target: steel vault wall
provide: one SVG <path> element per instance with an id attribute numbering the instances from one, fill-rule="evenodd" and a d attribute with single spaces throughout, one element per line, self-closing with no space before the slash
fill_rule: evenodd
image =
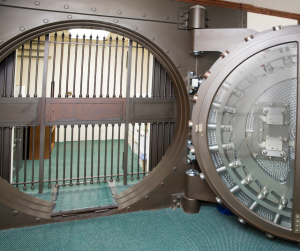
<path id="1" fill-rule="evenodd" d="M 178 10 L 188 10 L 193 4 L 163 0 L 132 0 L 126 1 L 118 0 L 114 1 L 102 0 L 75 1 L 67 0 L 63 2 L 56 0 L 49 1 L 45 0 L 36 1 L 22 0 L 3 0 L 0 4 L 0 62 L 19 45 L 19 38 L 27 36 L 23 34 L 33 34 L 43 26 L 45 31 L 53 25 L 76 22 L 80 26 L 81 21 L 88 23 L 88 21 L 106 23 L 117 28 L 123 28 L 142 38 L 159 51 L 160 55 L 172 65 L 178 73 L 177 80 L 182 88 L 177 88 L 180 93 L 181 103 L 186 105 L 184 109 L 179 110 L 184 130 L 176 132 L 182 136 L 191 139 L 191 135 L 187 133 L 187 123 L 190 116 L 192 103 L 188 103 L 188 71 L 194 70 L 199 74 L 205 72 L 221 55 L 217 52 L 207 52 L 200 58 L 196 58 L 190 54 L 190 35 L 188 30 L 178 30 Z M 4 202 L 0 201 L 0 211 L 2 216 L 0 222 L 0 229 L 33 225 L 95 217 L 103 215 L 169 207 L 171 195 L 184 192 L 185 171 L 192 167 L 186 163 L 186 151 L 184 141 L 177 145 L 173 143 L 171 146 L 182 154 L 171 156 L 169 165 L 162 167 L 163 175 L 156 179 L 152 174 L 136 186 L 121 194 L 116 198 L 120 208 L 101 213 L 92 212 L 64 217 L 60 216 L 46 219 L 17 212 L 12 204 L 7 206 Z M 246 27 L 246 12 L 215 7 L 205 6 L 207 10 L 207 28 L 241 28 Z M 23 43 L 29 40 L 25 38 Z"/>

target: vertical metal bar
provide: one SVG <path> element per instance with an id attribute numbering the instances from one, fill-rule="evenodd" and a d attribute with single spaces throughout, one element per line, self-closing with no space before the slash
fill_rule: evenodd
<path id="1" fill-rule="evenodd" d="M 61 51 L 60 66 L 59 82 L 59 90 L 58 97 L 61 98 L 61 90 L 62 74 L 63 59 L 64 55 L 63 56 L 64 52 L 64 32 L 62 35 Z"/>
<path id="2" fill-rule="evenodd" d="M 168 146 L 170 146 L 170 141 L 171 127 L 171 123 L 170 122 L 168 123 L 169 127 L 168 140 Z"/>
<path id="3" fill-rule="evenodd" d="M 80 185 L 79 178 L 79 174 L 80 176 L 79 172 L 80 164 L 80 133 L 81 125 L 78 125 L 78 148 L 77 163 L 77 181 L 76 185 Z"/>
<path id="4" fill-rule="evenodd" d="M 27 93 L 26 97 L 30 97 L 29 91 L 30 89 L 30 82 L 31 68 L 31 64 L 32 48 L 32 39 L 30 42 L 29 56 L 28 69 L 28 74 L 27 89 Z"/>
<path id="5" fill-rule="evenodd" d="M 66 185 L 65 182 L 66 165 L 66 139 L 67 125 L 64 125 L 64 149 L 63 164 L 63 181 L 62 186 L 65 186 Z"/>
<path id="6" fill-rule="evenodd" d="M 116 38 L 115 56 L 115 60 L 114 73 L 114 82 L 113 95 L 114 99 L 116 97 L 115 93 L 116 85 L 116 78 L 117 64 L 118 44 L 118 35 Z"/>
<path id="7" fill-rule="evenodd" d="M 135 98 L 136 96 L 136 92 L 137 78 L 137 69 L 138 55 L 138 43 L 136 43 L 136 52 L 135 67 L 135 73 L 134 88 L 134 93 L 133 97 Z"/>
<path id="8" fill-rule="evenodd" d="M 131 178 L 129 179 L 133 180 L 133 168 L 134 152 L 134 135 L 135 125 L 136 124 L 132 123 L 132 129 L 133 127 L 132 132 L 132 149 L 131 164 Z"/>
<path id="9" fill-rule="evenodd" d="M 149 72 L 150 58 L 150 51 L 148 51 L 148 55 L 147 68 L 147 77 L 146 92 L 146 98 L 148 98 L 148 92 L 149 78 Z"/>
<path id="10" fill-rule="evenodd" d="M 144 132 L 144 155 L 143 162 L 144 164 L 143 177 L 145 177 L 145 172 L 147 171 L 146 158 L 146 153 L 147 137 L 147 123 L 144 123 L 144 129 L 145 127 Z M 149 158 L 147 155 L 147 159 L 149 160 Z"/>
<path id="11" fill-rule="evenodd" d="M 82 90 L 83 80 L 83 76 L 84 60 L 84 55 L 85 39 L 85 33 L 83 36 L 82 46 L 82 50 L 81 65 L 81 71 L 80 86 L 80 92 L 79 97 L 82 98 Z"/>
<path id="12" fill-rule="evenodd" d="M 153 153 L 152 155 L 153 151 L 153 142 L 154 138 L 153 131 L 153 123 L 150 123 L 151 137 L 150 145 L 149 154 L 149 171 L 151 172 L 153 169 L 153 157 L 152 159 L 153 155 L 152 157 Z"/>
<path id="13" fill-rule="evenodd" d="M 60 132 L 59 134 L 60 125 L 57 125 L 57 146 L 56 161 L 56 182 L 55 186 L 58 187 L 58 169 L 59 153 L 59 136 Z"/>
<path id="14" fill-rule="evenodd" d="M 113 150 L 114 140 L 114 126 L 116 125 L 112 124 L 112 133 L 111 148 L 111 175 L 110 182 L 114 181 L 113 180 L 113 162 L 114 154 Z"/>
<path id="15" fill-rule="evenodd" d="M 100 156 L 101 150 L 100 152 L 101 146 L 101 124 L 98 124 L 99 129 L 98 136 L 98 166 L 97 179 L 97 183 L 100 183 Z"/>
<path id="16" fill-rule="evenodd" d="M 118 151 L 117 166 L 117 176 L 116 181 L 118 182 L 120 180 L 119 177 L 119 170 L 120 154 L 120 137 L 121 125 L 119 122 L 118 127 Z"/>
<path id="17" fill-rule="evenodd" d="M 110 67 L 111 55 L 111 51 L 112 37 L 110 37 L 109 42 L 109 49 L 108 64 L 108 70 L 107 85 L 107 92 L 106 96 L 108 99 L 109 95 L 109 91 L 110 75 Z"/>
<path id="18" fill-rule="evenodd" d="M 97 34 L 96 41 L 96 48 L 95 59 L 95 63 L 94 78 L 94 89 L 93 98 L 96 98 L 96 83 L 97 73 L 97 69 L 98 53 L 98 45 L 99 37 Z"/>
<path id="19" fill-rule="evenodd" d="M 70 181 L 69 185 L 72 186 L 73 184 L 72 180 L 73 174 L 73 143 L 74 129 L 74 125 L 71 125 L 71 150 L 70 165 Z"/>
<path id="20" fill-rule="evenodd" d="M 127 178 L 128 169 L 127 171 L 128 165 L 128 138 L 129 122 L 129 118 L 130 112 L 129 108 L 130 100 L 130 94 L 131 80 L 131 76 L 132 56 L 132 40 L 129 40 L 128 59 L 127 77 L 126 86 L 127 84 L 126 95 L 126 113 L 125 132 L 124 146 L 123 163 L 123 175 L 124 173 L 123 180 L 123 184 L 126 185 L 127 185 Z"/>
<path id="21" fill-rule="evenodd" d="M 141 75 L 140 90 L 140 98 L 142 98 L 142 90 L 143 76 L 143 70 L 144 66 L 143 68 L 144 60 L 144 47 L 142 47 L 142 52 L 141 67 Z"/>
<path id="22" fill-rule="evenodd" d="M 164 91 L 163 98 L 166 98 L 166 92 L 167 78 L 167 73 L 165 70 L 165 76 L 164 87 Z"/>
<path id="23" fill-rule="evenodd" d="M 69 34 L 68 49 L 67 63 L 67 67 L 66 82 L 66 87 L 65 98 L 69 97 L 68 96 L 68 92 L 69 80 L 69 72 L 70 62 L 70 58 L 71 42 L 71 33 Z"/>
<path id="24" fill-rule="evenodd" d="M 35 126 L 31 127 L 33 128 L 33 135 L 32 140 L 33 138 L 32 149 L 32 179 L 31 177 L 32 184 L 31 189 L 34 189 L 34 168 L 35 152 L 35 136 L 36 132 L 35 134 L 36 127 Z"/>
<path id="25" fill-rule="evenodd" d="M 13 141 L 12 136 L 12 128 L 14 127 L 9 127 L 9 151 L 10 149 L 9 154 L 10 158 L 9 159 L 9 170 L 10 172 L 8 176 L 8 180 L 11 178 L 9 178 L 10 176 L 12 165 L 11 157 L 13 153 L 12 152 L 12 142 L 13 144 L 12 139 Z M 4 174 L 2 171 L 2 178 L 4 175 Z M 1 170 L 3 171 L 5 170 Z"/>
<path id="26" fill-rule="evenodd" d="M 46 96 L 47 75 L 48 69 L 48 65 L 49 45 L 49 34 L 47 34 L 46 36 L 45 34 L 44 51 L 43 74 L 42 87 L 42 94 L 40 110 L 40 134 L 39 163 L 39 193 L 43 193 L 44 173 L 44 156 L 45 136 L 45 116 Z"/>
<path id="27" fill-rule="evenodd" d="M 38 37 L 37 48 L 37 53 L 36 66 L 35 81 L 35 86 L 34 97 L 37 97 L 37 88 L 38 76 L 39 60 L 39 55 L 40 41 L 40 37 Z"/>
<path id="28" fill-rule="evenodd" d="M 20 166 L 19 168 L 20 158 L 20 151 L 19 153 L 20 149 L 19 150 L 20 146 L 20 128 L 18 125 L 17 129 L 16 138 L 16 148 L 17 146 L 16 153 L 17 157 L 16 170 L 16 188 L 19 189 L 19 172 Z M 2 126 L 1 130 L 3 131 L 4 129 Z"/>
<path id="29" fill-rule="evenodd" d="M 51 97 L 54 97 L 54 93 L 55 81 L 55 69 L 56 57 L 56 53 L 57 37 L 57 33 L 55 33 L 54 36 L 54 45 L 53 60 L 52 78 L 51 87 Z"/>
<path id="30" fill-rule="evenodd" d="M 14 97 L 14 86 L 15 82 L 14 84 L 15 80 L 15 62 L 16 52 L 13 56 L 13 60 L 12 73 L 11 89 L 11 92 L 10 97 Z"/>
<path id="31" fill-rule="evenodd" d="M 160 98 L 161 84 L 161 65 L 159 62 L 158 75 L 158 92 L 157 97 Z"/>
<path id="32" fill-rule="evenodd" d="M 84 180 L 83 184 L 85 185 L 87 184 L 86 179 L 87 167 L 86 163 L 87 165 L 87 134 L 88 124 L 86 124 L 85 127 L 85 150 L 84 165 Z"/>
<path id="33" fill-rule="evenodd" d="M 107 160 L 107 134 L 108 124 L 105 124 L 105 128 L 106 126 L 105 131 L 105 155 L 104 170 L 104 183 L 108 182 L 106 180 L 106 170 L 107 162 L 106 164 Z"/>
<path id="34" fill-rule="evenodd" d="M 79 37 L 77 33 L 76 37 L 75 52 L 74 68 L 74 72 L 73 87 L 73 91 L 72 98 L 75 98 L 75 92 L 76 76 L 77 62 L 78 46 L 78 37 Z"/>
<path id="35" fill-rule="evenodd" d="M 49 146 L 49 171 L 48 184 L 48 188 L 51 188 L 51 165 L 52 157 L 51 159 L 52 149 L 52 130 L 53 126 L 49 126 L 50 131 Z"/>
<path id="36" fill-rule="evenodd" d="M 1 151 L 0 166 L 0 177 L 3 177 L 3 168 L 4 152 L 4 129 L 5 128 L 1 127 Z"/>
<path id="37" fill-rule="evenodd" d="M 120 98 L 122 97 L 122 93 L 123 77 L 123 68 L 124 52 L 124 45 L 125 39 L 123 36 L 122 43 L 122 48 L 121 63 L 121 68 L 120 83 L 120 92 L 119 96 Z"/>
<path id="38" fill-rule="evenodd" d="M 104 65 L 104 61 L 105 45 L 105 35 L 103 38 L 102 54 L 102 58 L 101 73 L 101 77 L 100 92 L 100 97 L 103 97 L 103 77 Z"/>
<path id="39" fill-rule="evenodd" d="M 89 48 L 88 64 L 88 69 L 87 84 L 87 90 L 86 97 L 89 98 L 89 88 L 90 76 L 90 72 L 91 56 L 91 47 L 92 39 L 92 35 L 90 35 Z"/>
<path id="40" fill-rule="evenodd" d="M 159 136 L 159 123 L 156 123 L 156 129 L 157 127 L 156 134 L 156 167 L 158 163 L 158 158 L 159 150 L 158 146 Z"/>
<path id="41" fill-rule="evenodd" d="M 24 156 L 25 154 L 24 159 L 24 185 L 23 190 L 27 190 L 26 184 L 27 178 L 27 156 L 28 150 L 27 146 L 28 142 L 28 126 L 25 126 L 25 149 Z"/>
<path id="42" fill-rule="evenodd" d="M 20 72 L 20 76 L 19 91 L 19 97 L 22 97 L 22 82 L 23 72 L 23 68 L 24 52 L 24 43 L 22 46 L 21 62 Z"/>
<path id="43" fill-rule="evenodd" d="M 163 121 L 162 126 L 162 158 L 164 155 L 164 146 L 165 132 L 165 124 Z"/>
<path id="44" fill-rule="evenodd" d="M 92 124 L 92 141 L 91 156 L 91 177 L 90 184 L 93 184 L 93 169 L 94 153 L 94 130 L 95 124 Z"/>
<path id="45" fill-rule="evenodd" d="M 7 80 L 7 56 L 5 60 L 4 76 L 3 91 L 2 97 L 6 97 Z"/>
<path id="46" fill-rule="evenodd" d="M 138 143 L 138 152 L 137 167 L 137 179 L 140 179 L 139 173 L 140 174 L 139 168 L 139 164 L 140 150 L 140 135 L 141 127 L 141 123 L 138 123 L 139 128 Z"/>
<path id="47" fill-rule="evenodd" d="M 171 99 L 172 95 L 172 83 L 170 79 L 170 92 L 169 96 Z"/>
<path id="48" fill-rule="evenodd" d="M 156 60 L 153 56 L 153 60 L 152 75 L 153 73 L 152 80 L 152 92 L 151 97 L 154 98 L 155 96 L 155 74 L 156 76 L 155 71 L 156 64 Z"/>

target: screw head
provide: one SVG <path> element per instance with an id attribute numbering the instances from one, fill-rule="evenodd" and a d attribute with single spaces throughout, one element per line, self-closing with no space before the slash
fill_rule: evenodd
<path id="1" fill-rule="evenodd" d="M 119 15 L 123 13 L 121 12 L 123 11 L 119 10 L 117 12 Z"/>
<path id="2" fill-rule="evenodd" d="M 177 171 L 177 167 L 173 167 L 173 170 L 176 171 Z"/>
<path id="3" fill-rule="evenodd" d="M 179 64 L 176 65 L 178 69 L 179 68 L 182 66 Z"/>
<path id="4" fill-rule="evenodd" d="M 138 27 L 136 26 L 134 26 L 134 30 L 138 30 Z"/>
<path id="5" fill-rule="evenodd" d="M 155 39 L 155 37 L 152 37 L 151 40 L 154 41 Z"/>
<path id="6" fill-rule="evenodd" d="M 126 209 L 128 212 L 132 210 L 130 209 L 132 208 L 128 207 Z"/>
<path id="7" fill-rule="evenodd" d="M 18 211 L 16 210 L 15 211 L 14 210 L 12 214 L 14 215 L 12 216 L 17 216 L 18 215 Z"/>
<path id="8" fill-rule="evenodd" d="M 91 9 L 94 13 L 96 10 L 96 8 L 94 7 Z"/>
<path id="9" fill-rule="evenodd" d="M 43 21 L 44 23 L 48 23 L 50 21 L 48 19 L 44 19 Z"/>
<path id="10" fill-rule="evenodd" d="M 64 8 L 67 9 L 69 8 L 69 5 L 64 5 Z"/>
<path id="11" fill-rule="evenodd" d="M 118 23 L 118 20 L 116 19 L 114 19 L 114 23 Z"/>
<path id="12" fill-rule="evenodd" d="M 165 184 L 166 183 L 162 182 L 159 184 L 163 187 Z"/>
<path id="13" fill-rule="evenodd" d="M 145 196 L 145 199 L 148 200 L 149 200 L 149 196 Z"/>
<path id="14" fill-rule="evenodd" d="M 165 53 L 169 53 L 169 50 L 166 50 Z"/>
<path id="15" fill-rule="evenodd" d="M 165 19 L 168 20 L 169 18 L 169 16 L 165 16 Z"/>
<path id="16" fill-rule="evenodd" d="M 20 31 L 25 31 L 25 27 L 21 26 L 23 27 L 20 27 Z"/>
<path id="17" fill-rule="evenodd" d="M 72 19 L 72 15 L 68 15 L 67 17 L 68 19 Z"/>
<path id="18" fill-rule="evenodd" d="M 142 15 L 141 13 L 142 17 L 146 17 L 146 13 L 142 13 Z"/>
<path id="19" fill-rule="evenodd" d="M 36 218 L 36 223 L 40 223 L 40 218 Z"/>
<path id="20" fill-rule="evenodd" d="M 40 3 L 39 1 L 35 1 L 34 3 L 37 7 L 38 5 L 39 7 Z"/>

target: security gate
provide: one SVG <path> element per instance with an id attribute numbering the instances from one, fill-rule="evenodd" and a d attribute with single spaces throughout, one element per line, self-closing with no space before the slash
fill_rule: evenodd
<path id="1" fill-rule="evenodd" d="M 104 31 L 84 30 L 93 34 L 87 37 L 83 34 L 78 34 L 83 30 L 76 30 L 75 36 L 67 31 L 56 32 L 33 40 L 23 45 L 3 61 L 0 68 L 1 140 L 0 175 L 16 187 L 24 190 L 37 189 L 41 194 L 46 187 L 93 183 L 120 181 L 126 186 L 129 180 L 137 180 L 133 184 L 153 170 L 163 157 L 171 142 L 175 130 L 176 110 L 176 100 L 171 81 L 163 67 L 148 50 L 131 40 L 111 33 L 109 37 L 100 39 L 98 34 Z"/>

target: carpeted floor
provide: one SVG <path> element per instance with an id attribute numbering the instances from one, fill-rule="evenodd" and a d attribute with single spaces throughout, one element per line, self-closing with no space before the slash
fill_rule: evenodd
<path id="1" fill-rule="evenodd" d="M 215 204 L 204 204 L 199 214 L 190 215 L 185 213 L 180 209 L 165 209 L 153 211 L 144 211 L 84 220 L 38 226 L 25 228 L 6 230 L 0 231 L 0 250 L 117 250 L 185 250 L 226 251 L 265 251 L 269 250 L 273 251 L 300 250 L 297 244 L 278 239 L 272 240 L 268 239 L 263 233 L 248 225 L 244 225 L 240 224 L 235 216 L 227 216 L 218 212 Z"/>
<path id="2" fill-rule="evenodd" d="M 59 188 L 56 203 L 56 211 L 109 205 L 114 203 L 112 194 L 109 186 L 110 182 L 111 174 L 117 174 L 118 166 L 118 140 L 113 140 L 113 156 L 111 153 L 111 148 L 112 140 L 107 140 L 107 153 L 106 168 L 107 182 L 103 183 L 103 178 L 100 178 L 101 183 L 99 185 L 96 178 L 93 179 L 94 183 L 90 184 L 90 179 L 87 179 L 87 184 L 76 185 L 78 157 L 78 142 L 73 142 L 73 176 L 73 186 L 66 185 L 61 187 L 62 181 L 59 182 Z M 23 185 L 20 185 L 20 190 L 33 196 L 42 199 L 50 201 L 54 182 L 52 182 L 52 187 L 48 189 L 48 183 L 44 183 L 44 194 L 38 194 L 38 184 L 35 184 L 35 189 L 30 189 L 31 185 L 27 185 L 27 190 L 23 190 Z M 137 183 L 142 179 L 143 175 L 140 175 L 141 179 L 137 179 L 137 174 L 132 181 L 129 174 L 127 185 L 123 186 L 123 178 L 121 175 L 119 181 L 115 181 L 117 177 L 113 177 L 116 189 L 118 193 L 122 192 Z M 70 178 L 71 162 L 71 142 L 66 142 L 65 178 Z M 58 179 L 63 179 L 64 149 L 64 143 L 59 143 L 58 166 Z M 79 176 L 84 177 L 85 151 L 85 142 L 81 140 L 80 145 Z M 91 166 L 92 160 L 91 156 L 92 150 L 92 141 L 87 141 L 87 155 L 86 159 L 87 177 L 91 175 Z M 100 141 L 100 175 L 104 175 L 105 169 L 105 141 Z M 56 169 L 57 143 L 52 151 L 51 160 L 51 179 L 56 179 Z M 93 176 L 97 176 L 98 170 L 98 141 L 94 141 L 93 174 Z M 119 174 L 123 175 L 122 162 L 122 156 L 124 145 L 124 140 L 120 140 L 120 146 L 119 169 Z M 133 172 L 137 172 L 139 167 L 139 172 L 143 172 L 142 168 L 138 164 L 138 158 L 137 154 L 133 154 Z M 26 176 L 27 180 L 31 180 L 32 170 L 32 161 L 28 159 Z M 38 168 L 39 164 L 39 160 L 34 160 L 34 180 L 38 180 L 39 172 Z M 128 145 L 128 172 L 131 172 L 132 154 L 131 147 Z M 49 174 L 49 160 L 45 160 L 44 180 L 48 180 Z M 24 180 L 24 160 L 22 166 L 19 172 L 19 181 Z M 113 163 L 112 170 L 110 164 Z M 66 184 L 70 182 L 66 180 Z M 15 182 L 16 177 L 13 178 Z"/>

